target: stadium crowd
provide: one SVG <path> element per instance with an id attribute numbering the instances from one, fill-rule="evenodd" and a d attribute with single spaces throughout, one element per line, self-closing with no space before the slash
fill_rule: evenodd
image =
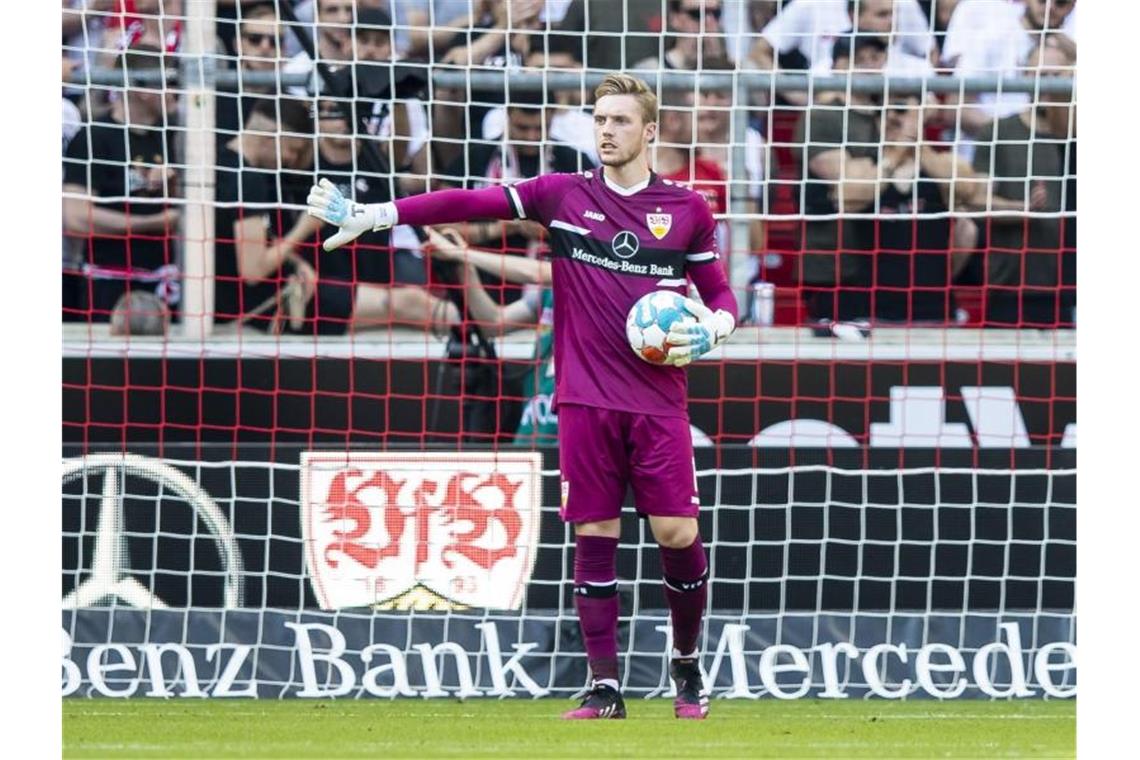
<path id="1" fill-rule="evenodd" d="M 529 221 L 475 223 L 437 231 L 435 247 L 409 227 L 365 236 L 349 247 L 318 255 L 319 241 L 333 232 L 300 211 L 315 176 L 331 178 L 347 194 L 367 203 L 448 186 L 474 187 L 596 166 L 589 88 L 533 92 L 476 91 L 430 84 L 433 71 L 496 71 L 507 85 L 516 71 L 698 70 L 884 74 L 898 77 L 1026 75 L 1072 77 L 1076 62 L 1075 0 L 299 0 L 217 0 L 216 64 L 237 74 L 240 84 L 219 87 L 215 100 L 214 315 L 220 331 L 240 325 L 271 331 L 328 334 L 394 325 L 436 329 L 462 319 L 442 285 L 476 274 L 431 263 L 431 251 L 460 245 L 531 258 L 544 254 L 544 230 Z M 719 215 L 743 210 L 751 216 L 747 250 L 733 250 L 727 221 L 721 223 L 721 249 L 754 262 L 754 279 L 778 285 L 777 322 L 827 321 L 1066 328 L 1075 324 L 1076 107 L 1069 96 L 1004 93 L 964 94 L 756 89 L 740 104 L 729 90 L 663 89 L 655 172 L 691 184 Z M 181 258 L 191 207 L 183 203 L 182 85 L 159 77 L 177 66 L 186 28 L 184 0 L 63 0 L 63 301 L 65 321 L 109 322 L 115 332 L 160 332 L 184 310 Z M 485 266 L 476 276 L 499 307 L 517 302 L 526 290 Z M 127 74 L 131 86 L 114 88 L 87 77 L 107 68 Z"/>

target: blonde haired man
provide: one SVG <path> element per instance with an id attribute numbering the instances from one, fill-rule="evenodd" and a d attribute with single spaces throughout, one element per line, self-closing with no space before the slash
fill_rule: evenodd
<path id="1" fill-rule="evenodd" d="M 697 524 L 699 506 L 686 401 L 686 376 L 681 368 L 726 340 L 736 325 L 735 303 L 719 260 L 713 216 L 701 195 L 651 172 L 648 151 L 657 131 L 657 98 L 641 80 L 625 74 L 610 74 L 595 91 L 594 133 L 602 169 L 572 174 L 550 174 L 504 187 L 436 192 L 376 205 L 353 204 L 324 180 L 309 194 L 309 213 L 341 228 L 324 246 L 331 250 L 364 232 L 397 224 L 428 225 L 482 218 L 535 220 L 549 230 L 552 253 L 556 386 L 562 489 L 562 519 L 575 525 L 574 597 L 593 682 L 581 706 L 563 716 L 572 719 L 625 718 L 626 709 L 618 688 L 617 628 L 619 611 L 616 562 L 622 500 L 631 485 L 639 514 L 647 518 L 662 555 L 662 573 L 672 618 L 674 646 L 671 674 L 677 684 L 676 717 L 701 719 L 708 714 L 708 700 L 699 670 L 698 641 L 707 594 L 708 567 Z M 685 307 L 694 319 L 678 322 L 669 334 L 668 366 L 641 361 L 628 346 L 624 325 L 631 306 L 644 294 L 667 288 L 685 297 L 691 278 L 705 303 L 685 298 Z"/>

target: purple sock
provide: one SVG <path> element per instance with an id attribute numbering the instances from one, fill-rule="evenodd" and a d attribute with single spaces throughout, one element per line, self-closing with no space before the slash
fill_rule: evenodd
<path id="1" fill-rule="evenodd" d="M 660 547 L 665 594 L 671 610 L 674 647 L 681 655 L 687 655 L 696 650 L 707 597 L 708 564 L 699 534 L 693 544 L 683 549 Z"/>
<path id="2" fill-rule="evenodd" d="M 616 554 L 618 539 L 599 536 L 577 536 L 574 563 L 574 599 L 590 668 L 595 680 L 610 679 L 618 681 L 617 640 L 617 629 L 619 610 L 616 575 Z"/>

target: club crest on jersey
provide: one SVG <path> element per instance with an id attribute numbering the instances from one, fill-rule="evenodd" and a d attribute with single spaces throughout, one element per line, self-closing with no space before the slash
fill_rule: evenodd
<path id="1" fill-rule="evenodd" d="M 661 240 L 666 236 L 671 228 L 672 220 L 672 214 L 666 213 L 646 213 L 647 227 L 657 240 Z"/>

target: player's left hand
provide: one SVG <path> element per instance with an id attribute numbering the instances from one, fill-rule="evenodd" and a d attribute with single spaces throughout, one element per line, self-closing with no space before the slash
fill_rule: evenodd
<path id="1" fill-rule="evenodd" d="M 712 311 L 700 302 L 686 297 L 684 304 L 686 311 L 693 316 L 695 320 L 679 320 L 672 325 L 667 336 L 667 343 L 672 346 L 668 353 L 668 363 L 682 368 L 724 342 L 735 328 L 735 318 L 725 310 Z"/>

